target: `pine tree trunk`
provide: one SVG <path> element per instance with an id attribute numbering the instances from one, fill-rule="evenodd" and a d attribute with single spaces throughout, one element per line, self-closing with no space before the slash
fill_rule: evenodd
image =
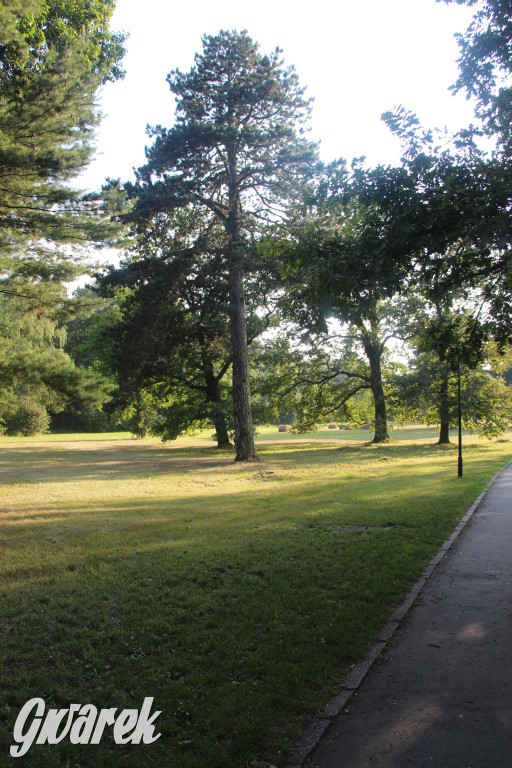
<path id="1" fill-rule="evenodd" d="M 243 279 L 243 246 L 241 242 L 241 211 L 237 171 L 237 146 L 233 143 L 227 148 L 228 164 L 229 212 L 227 219 L 227 226 L 229 241 L 228 251 L 229 267 L 229 313 L 231 328 L 231 340 L 233 383 L 233 408 L 236 452 L 235 461 L 253 461 L 258 459 L 254 439 L 250 393 L 249 365 L 245 310 L 245 299 Z"/>
<path id="2" fill-rule="evenodd" d="M 229 288 L 230 299 L 229 310 L 231 325 L 231 344 L 233 363 L 233 408 L 235 435 L 236 461 L 252 461 L 258 458 L 255 446 L 254 439 L 250 394 L 248 350 L 245 317 L 245 303 L 243 283 L 243 274 L 241 266 L 237 261 L 232 260 L 230 271 Z"/>

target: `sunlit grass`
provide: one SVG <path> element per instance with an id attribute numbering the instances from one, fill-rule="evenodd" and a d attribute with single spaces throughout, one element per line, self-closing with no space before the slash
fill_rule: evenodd
<path id="1" fill-rule="evenodd" d="M 154 696 L 162 738 L 151 745 L 117 747 L 107 736 L 97 748 L 68 744 L 34 746 L 23 759 L 27 766 L 175 766 L 181 768 L 242 768 L 256 758 L 278 763 L 291 741 L 333 691 L 344 672 L 354 663 L 462 514 L 498 468 L 512 457 L 512 442 L 484 442 L 465 436 L 465 478 L 458 480 L 456 448 L 435 446 L 435 430 L 395 430 L 393 443 L 371 446 L 369 433 L 322 432 L 310 438 L 262 430 L 258 440 L 260 463 L 236 464 L 230 451 L 216 451 L 208 433 L 165 445 L 154 439 L 136 441 L 123 434 L 0 439 L 0 476 L 4 490 L 1 515 L 0 554 L 2 708 L 6 725 L 0 732 L 0 754 L 7 756 L 16 714 L 29 697 L 42 696 L 49 706 L 68 707 L 70 702 L 93 703 L 98 707 L 140 708 L 145 696 Z"/>

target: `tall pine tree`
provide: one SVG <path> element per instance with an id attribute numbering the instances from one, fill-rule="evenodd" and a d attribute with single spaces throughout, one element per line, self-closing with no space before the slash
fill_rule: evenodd
<path id="1" fill-rule="evenodd" d="M 303 182 L 316 162 L 316 148 L 304 135 L 304 124 L 309 116 L 310 106 L 293 68 L 284 68 L 278 48 L 269 56 L 262 55 L 247 33 L 221 31 L 218 35 L 203 37 L 203 53 L 196 55 L 195 64 L 189 72 L 172 71 L 168 77 L 170 88 L 177 100 L 175 125 L 169 129 L 158 126 L 151 131 L 155 141 L 147 151 L 147 164 L 138 171 L 137 183 L 130 192 L 138 197 L 137 214 L 143 217 L 179 208 L 196 207 L 220 223 L 223 231 L 222 250 L 228 274 L 229 311 L 233 368 L 233 401 L 235 432 L 236 460 L 251 460 L 257 457 L 254 441 L 251 409 L 245 309 L 244 276 L 251 268 L 255 240 L 263 227 L 284 217 L 288 205 L 300 195 Z"/>

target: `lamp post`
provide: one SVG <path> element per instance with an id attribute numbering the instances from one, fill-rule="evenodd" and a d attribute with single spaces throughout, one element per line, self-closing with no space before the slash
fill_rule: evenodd
<path id="1" fill-rule="evenodd" d="M 462 434 L 461 411 L 461 387 L 460 364 L 460 356 L 458 359 L 458 366 L 457 370 L 458 380 L 458 476 L 460 479 L 463 475 L 462 443 Z"/>

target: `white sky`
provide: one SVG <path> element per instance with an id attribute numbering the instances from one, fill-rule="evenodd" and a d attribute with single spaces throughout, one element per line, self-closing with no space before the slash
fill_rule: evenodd
<path id="1" fill-rule="evenodd" d="M 105 86 L 100 103 L 105 116 L 98 132 L 98 157 L 81 179 L 81 185 L 97 189 L 106 177 L 132 179 L 131 169 L 144 163 L 144 146 L 151 141 L 145 134 L 146 124 L 171 126 L 175 107 L 165 78 L 170 69 L 190 70 L 195 52 L 200 52 L 202 34 L 217 34 L 220 29 L 245 29 L 265 54 L 280 46 L 286 65 L 294 65 L 308 96 L 314 98 L 311 139 L 321 140 L 321 157 L 325 160 L 366 156 L 370 164 L 399 162 L 400 146 L 380 119 L 381 113 L 401 104 L 417 113 L 425 127 L 461 128 L 472 120 L 472 108 L 462 95 L 454 96 L 447 90 L 456 78 L 457 45 L 453 35 L 466 30 L 474 9 L 427 0 L 308 0 L 301 11 L 297 0 L 190 0 L 177 3 L 166 0 L 118 0 L 111 28 L 128 32 L 125 80 Z"/>

